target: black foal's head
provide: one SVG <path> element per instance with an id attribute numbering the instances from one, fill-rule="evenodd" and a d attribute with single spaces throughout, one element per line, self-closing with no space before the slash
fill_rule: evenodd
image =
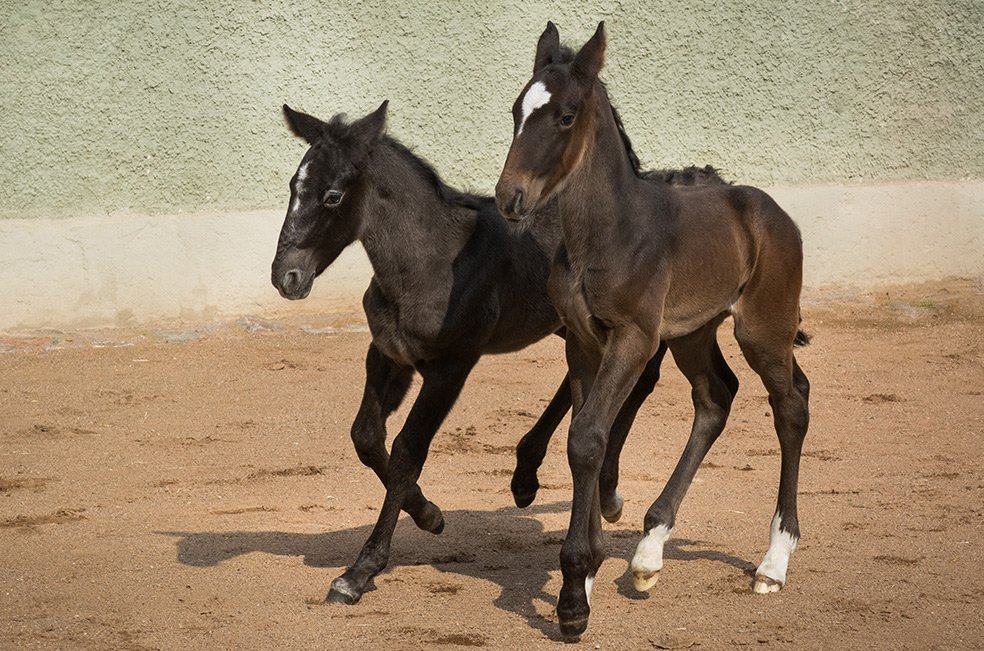
<path id="1" fill-rule="evenodd" d="M 598 76 L 603 65 L 606 42 L 604 22 L 600 23 L 593 37 L 573 56 L 560 45 L 558 30 L 549 22 L 537 45 L 533 76 L 513 104 L 514 137 L 496 189 L 497 204 L 503 215 L 510 219 L 519 219 L 530 213 L 562 187 L 564 181 L 581 162 L 591 141 L 594 126 L 599 118 L 592 100 L 598 84 Z"/>
<path id="2" fill-rule="evenodd" d="M 385 100 L 376 111 L 347 125 L 338 114 L 326 123 L 314 117 L 283 106 L 284 115 L 291 132 L 311 144 L 290 183 L 290 201 L 272 267 L 272 283 L 286 299 L 302 299 L 308 296 L 316 276 L 323 272 L 359 235 L 362 218 L 361 203 L 364 192 L 364 172 L 371 152 L 382 138 L 385 126 L 387 104 Z"/>

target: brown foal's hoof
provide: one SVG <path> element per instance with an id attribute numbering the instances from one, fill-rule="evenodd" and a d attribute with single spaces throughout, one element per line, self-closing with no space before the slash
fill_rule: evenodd
<path id="1" fill-rule="evenodd" d="M 602 515 L 606 521 L 613 523 L 617 522 L 621 517 L 623 512 L 624 500 L 620 494 L 616 492 L 609 503 L 603 504 L 601 508 Z"/>

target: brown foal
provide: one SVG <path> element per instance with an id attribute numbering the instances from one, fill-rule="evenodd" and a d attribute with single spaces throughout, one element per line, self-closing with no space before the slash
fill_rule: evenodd
<path id="1" fill-rule="evenodd" d="M 520 219 L 556 197 L 564 240 L 553 261 L 549 284 L 550 296 L 568 331 L 566 348 L 575 414 L 569 429 L 568 454 L 574 489 L 569 530 L 561 551 L 563 582 L 557 609 L 563 634 L 578 635 L 587 628 L 591 585 L 604 556 L 600 521 L 599 476 L 613 422 L 648 361 L 665 339 L 678 366 L 691 383 L 695 415 L 689 441 L 665 488 L 646 513 L 644 534 L 631 563 L 637 590 L 648 590 L 656 583 L 662 564 L 663 546 L 673 528 L 677 511 L 701 461 L 724 427 L 739 384 L 717 345 L 716 330 L 729 315 L 734 318 L 734 334 L 750 367 L 760 376 L 768 392 L 781 449 L 781 477 L 769 548 L 755 575 L 754 592 L 773 592 L 785 583 L 788 560 L 800 536 L 796 506 L 797 478 L 802 445 L 808 426 L 809 382 L 794 358 L 793 346 L 806 340 L 799 330 L 803 248 L 797 226 L 769 195 L 754 187 L 722 185 L 675 187 L 645 182 L 599 78 L 606 46 L 604 22 L 576 55 L 560 45 L 557 29 L 549 22 L 538 43 L 533 75 L 514 104 L 514 137 L 496 190 L 497 206 L 508 219 Z"/>

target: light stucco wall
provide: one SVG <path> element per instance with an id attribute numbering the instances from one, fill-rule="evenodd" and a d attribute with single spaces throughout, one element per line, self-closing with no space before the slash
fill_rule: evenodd
<path id="1" fill-rule="evenodd" d="M 485 191 L 494 183 L 511 135 L 510 105 L 529 76 L 535 41 L 549 18 L 558 24 L 563 38 L 579 45 L 604 18 L 611 37 L 605 76 L 644 163 L 661 166 L 711 162 L 745 183 L 762 184 L 984 178 L 984 4 L 979 0 L 812 0 L 808 2 L 665 0 L 654 2 L 391 1 L 365 0 L 239 2 L 57 1 L 4 3 L 0 7 L 0 138 L 0 217 L 55 217 L 130 212 L 151 214 L 268 208 L 286 203 L 286 184 L 299 157 L 278 114 L 282 102 L 327 117 L 338 111 L 362 114 L 391 99 L 391 131 L 434 163 L 451 182 Z"/>
<path id="2" fill-rule="evenodd" d="M 353 245 L 317 280 L 310 297 L 298 303 L 281 299 L 270 283 L 269 271 L 281 218 L 277 210 L 171 216 L 137 216 L 51 220 L 0 220 L 0 296 L 0 331 L 30 331 L 45 328 L 128 326 L 165 320 L 199 323 L 247 314 L 286 314 L 302 312 L 348 313 L 361 311 L 361 297 L 372 271 L 359 244 Z M 847 186 L 839 184 L 782 186 L 767 189 L 799 223 L 805 241 L 804 280 L 809 298 L 811 288 L 836 287 L 851 290 L 954 276 L 979 278 L 984 290 L 984 214 L 984 181 L 883 183 Z"/>
<path id="3" fill-rule="evenodd" d="M 802 203 L 804 215 L 790 209 L 807 236 L 807 255 L 833 251 L 832 261 L 855 259 L 860 241 L 879 247 L 879 265 L 855 284 L 934 277 L 943 272 L 931 263 L 913 270 L 905 233 L 925 233 L 945 249 L 965 252 L 984 227 L 984 209 L 978 183 L 984 176 L 984 5 L 979 1 L 855 0 L 783 3 L 762 0 L 635 2 L 386 2 L 377 0 L 213 2 L 0 2 L 0 259 L 2 266 L 0 329 L 81 323 L 95 325 L 163 317 L 198 318 L 280 306 L 267 278 L 276 229 L 288 196 L 287 184 L 304 149 L 282 125 L 281 102 L 326 117 L 338 111 L 360 116 L 390 98 L 390 132 L 432 162 L 450 183 L 488 193 L 495 181 L 511 137 L 510 105 L 529 76 L 535 41 L 549 18 L 559 25 L 563 39 L 579 45 L 604 18 L 610 35 L 605 76 L 640 157 L 648 167 L 712 163 L 740 182 L 835 197 L 823 205 L 840 215 L 855 214 L 855 238 L 826 230 L 835 219 Z M 918 212 L 917 223 L 891 221 L 914 211 L 898 202 L 917 195 L 948 210 Z M 852 195 L 886 203 L 876 217 L 841 209 Z M 858 266 L 833 261 L 829 273 L 811 276 L 819 282 L 843 282 Z M 984 273 L 984 262 L 973 252 L 949 266 L 961 273 Z M 363 257 L 349 261 L 352 288 L 360 285 L 369 272 Z M 965 200 L 951 201 L 948 188 L 958 188 Z"/>

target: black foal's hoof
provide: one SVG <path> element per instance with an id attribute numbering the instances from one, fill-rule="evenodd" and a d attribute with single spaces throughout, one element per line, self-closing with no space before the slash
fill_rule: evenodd
<path id="1" fill-rule="evenodd" d="M 445 525 L 443 513 L 439 507 L 432 502 L 428 502 L 418 515 L 412 518 L 416 525 L 421 529 L 437 535 L 443 532 Z"/>
<path id="2" fill-rule="evenodd" d="M 357 603 L 362 596 L 349 586 L 349 583 L 340 577 L 334 580 L 331 585 L 326 600 L 327 603 L 334 603 L 348 605 L 353 605 Z"/>
<path id="3" fill-rule="evenodd" d="M 532 482 L 523 482 L 514 474 L 511 484 L 511 490 L 515 503 L 518 508 L 525 508 L 532 504 L 536 497 L 539 487 L 538 479 L 534 476 Z"/>
<path id="4" fill-rule="evenodd" d="M 514 501 L 517 507 L 522 509 L 531 505 L 535 499 L 537 493 L 535 492 L 521 494 L 517 493 L 513 493 Z"/>
<path id="5" fill-rule="evenodd" d="M 566 637 L 578 637 L 584 633 L 588 625 L 588 617 L 566 621 L 562 620 L 559 622 L 561 634 Z"/>

